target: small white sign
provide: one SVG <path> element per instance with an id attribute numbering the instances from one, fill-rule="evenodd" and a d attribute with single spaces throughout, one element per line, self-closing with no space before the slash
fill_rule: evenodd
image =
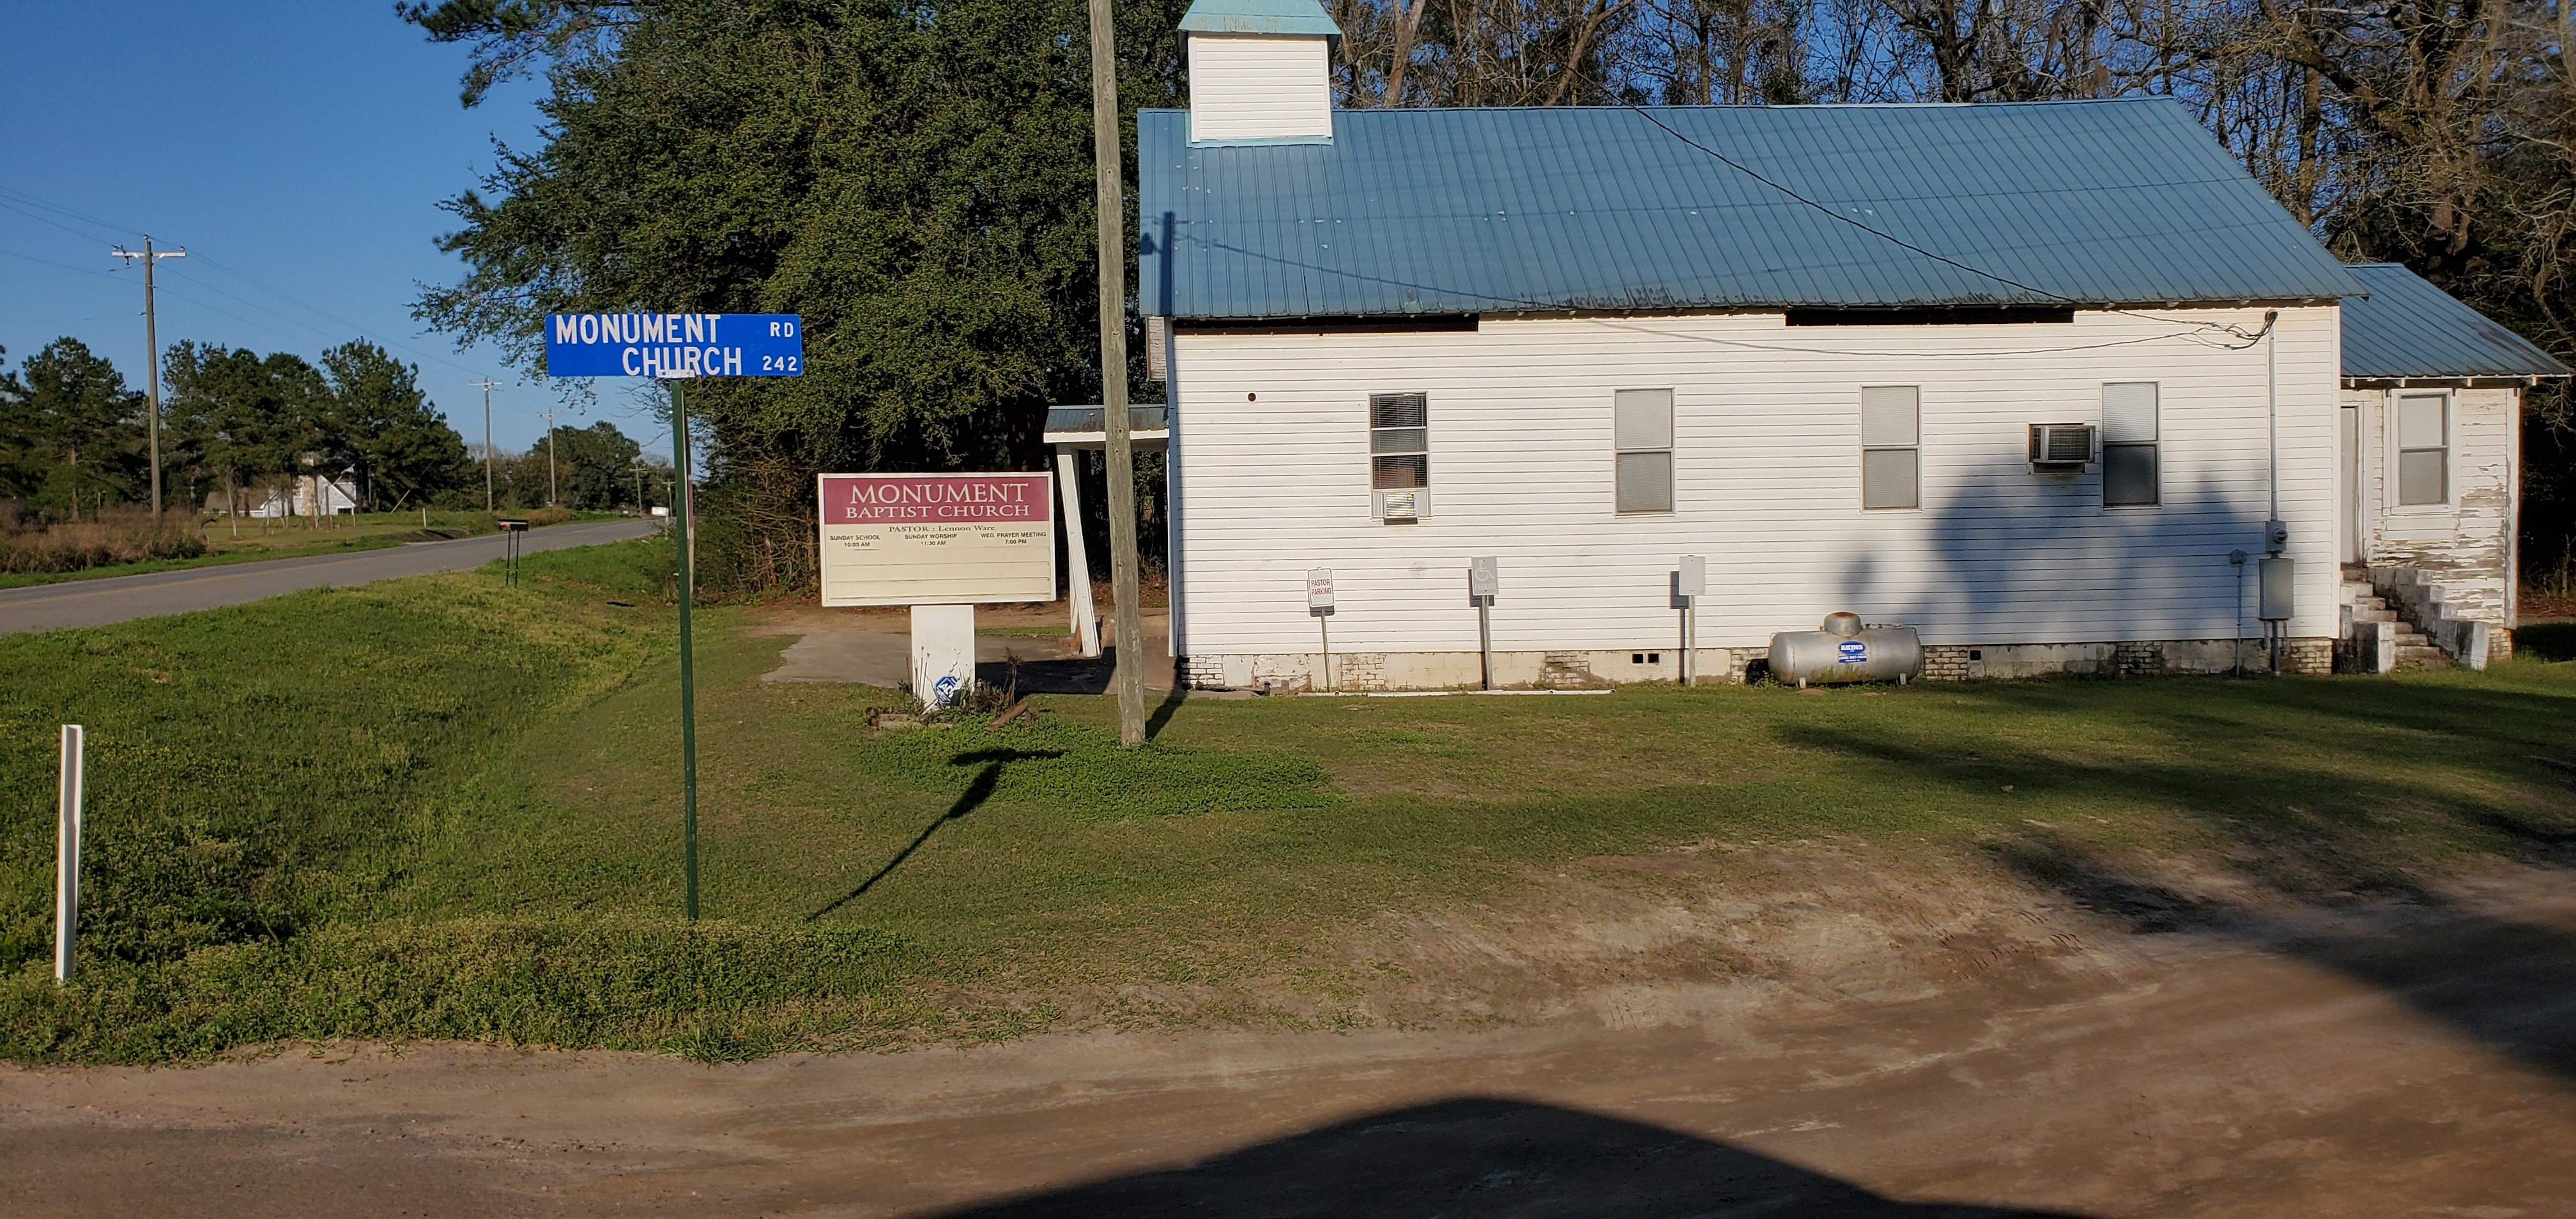
<path id="1" fill-rule="evenodd" d="M 1332 570 L 1318 567 L 1307 572 L 1307 604 L 1311 611 L 1334 608 L 1334 586 Z"/>
<path id="2" fill-rule="evenodd" d="M 912 608 L 910 641 L 912 646 L 913 693 L 929 709 L 950 705 L 971 692 L 974 679 L 974 607 L 970 605 L 920 605 Z"/>
<path id="3" fill-rule="evenodd" d="M 1498 593 L 1498 557 L 1479 557 L 1471 559 L 1470 578 L 1470 595 L 1474 598 L 1495 598 Z"/>
<path id="4" fill-rule="evenodd" d="M 821 601 L 824 606 L 916 605 L 1051 601 L 1056 595 L 1055 513 L 1052 475 L 1040 472 L 823 475 L 819 478 Z"/>

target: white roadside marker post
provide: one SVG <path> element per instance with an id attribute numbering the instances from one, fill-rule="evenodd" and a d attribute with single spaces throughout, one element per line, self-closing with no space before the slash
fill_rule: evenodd
<path id="1" fill-rule="evenodd" d="M 61 725 L 58 831 L 55 976 L 59 984 L 72 978 L 77 915 L 83 778 L 84 734 L 81 724 Z"/>

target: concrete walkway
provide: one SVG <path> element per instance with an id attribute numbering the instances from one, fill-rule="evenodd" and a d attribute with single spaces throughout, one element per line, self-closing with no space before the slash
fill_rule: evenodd
<path id="1" fill-rule="evenodd" d="M 310 588 L 347 586 L 407 576 L 478 567 L 503 555 L 506 537 L 499 534 L 336 555 L 272 560 L 85 580 L 0 591 L 0 634 L 104 625 L 140 618 L 235 605 Z M 530 531 L 521 539 L 522 554 L 643 537 L 659 530 L 657 520 L 640 519 L 563 524 Z"/>
<path id="2" fill-rule="evenodd" d="M 762 675 L 763 682 L 843 682 L 898 689 L 910 683 L 911 652 L 908 633 L 899 630 L 811 630 L 782 652 L 780 667 Z M 1013 685 L 1012 661 L 1018 661 L 1017 688 L 1023 693 L 1105 693 L 1116 662 L 1114 648 L 1091 660 L 1076 656 L 1068 637 L 980 636 L 976 640 L 977 681 L 1005 689 Z M 1170 688 L 1173 668 L 1167 654 L 1168 617 L 1158 609 L 1146 611 L 1146 686 L 1159 692 Z"/>

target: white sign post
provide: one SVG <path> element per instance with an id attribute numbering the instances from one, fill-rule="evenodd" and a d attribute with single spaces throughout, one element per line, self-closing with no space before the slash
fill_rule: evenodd
<path id="1" fill-rule="evenodd" d="M 84 773 L 84 731 L 82 725 L 62 724 L 58 808 L 58 854 L 55 975 L 58 982 L 69 981 L 73 972 L 77 917 Z"/>
<path id="2" fill-rule="evenodd" d="M 1318 567 L 1307 572 L 1307 602 L 1310 614 L 1318 620 L 1322 651 L 1321 667 L 1324 691 L 1330 693 L 1333 687 L 1331 672 L 1328 619 L 1334 612 L 1334 584 L 1331 569 Z"/>
<path id="3" fill-rule="evenodd" d="M 1705 595 L 1706 569 L 1704 556 L 1684 555 L 1680 559 L 1675 581 L 1676 597 L 1681 618 L 1679 682 L 1686 687 L 1696 683 L 1695 632 L 1695 611 L 1697 599 Z"/>
<path id="4" fill-rule="evenodd" d="M 1494 689 L 1494 671 L 1490 630 L 1490 610 L 1498 593 L 1498 557 L 1480 557 L 1471 559 L 1470 576 L 1470 596 L 1478 610 L 1481 668 L 1481 688 L 1488 690 Z"/>
<path id="5" fill-rule="evenodd" d="M 943 707 L 972 693 L 974 677 L 974 606 L 979 602 L 1052 601 L 1057 580 L 1055 487 L 1048 473 L 823 474 L 818 481 L 822 605 L 829 606 L 910 605 L 915 696 L 929 709 Z"/>

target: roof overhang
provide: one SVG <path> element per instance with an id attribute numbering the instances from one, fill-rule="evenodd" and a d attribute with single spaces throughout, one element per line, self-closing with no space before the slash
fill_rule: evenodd
<path id="1" fill-rule="evenodd" d="M 2344 377 L 2342 383 L 2344 389 L 2395 389 L 2440 388 L 2494 389 L 2533 387 L 2543 380 L 2564 380 L 2568 374 L 2528 374 L 2502 376 Z"/>
<path id="2" fill-rule="evenodd" d="M 1043 438 L 1048 445 L 1061 449 L 1106 450 L 1105 408 L 1100 404 L 1054 406 L 1049 408 Z M 1162 451 L 1167 448 L 1170 434 L 1167 407 L 1162 404 L 1130 405 L 1130 446 L 1139 451 Z"/>
<path id="3" fill-rule="evenodd" d="M 1940 315 L 1922 324 L 2010 324 L 2029 320 L 2032 313 L 2083 313 L 2325 307 L 2340 303 L 2337 297 L 2273 300 L 2215 300 L 2131 302 L 2074 302 L 2062 304 L 1929 303 L 1856 307 L 1797 304 L 1740 305 L 1736 304 L 1679 305 L 1656 308 L 1495 308 L 1472 312 L 1408 313 L 1347 315 L 1185 316 L 1166 319 L 1182 332 L 1278 333 L 1472 331 L 1484 320 L 1630 319 L 1651 317 L 1803 315 L 1800 325 L 1859 324 L 1901 324 L 1914 320 L 1904 315 Z"/>

